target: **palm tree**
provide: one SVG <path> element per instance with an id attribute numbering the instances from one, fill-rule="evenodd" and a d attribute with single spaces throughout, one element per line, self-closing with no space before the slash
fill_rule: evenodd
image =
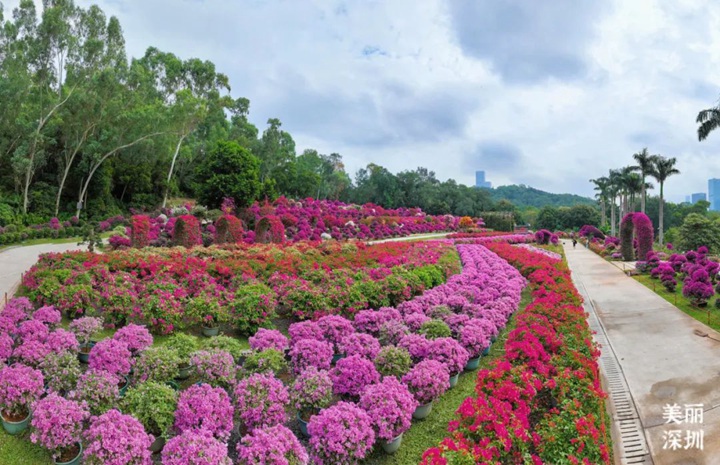
<path id="1" fill-rule="evenodd" d="M 621 196 L 621 218 L 630 211 L 629 203 L 629 196 L 633 188 L 636 184 L 636 180 L 633 178 L 635 167 L 631 166 L 627 166 L 618 170 L 619 175 L 618 180 Z"/>
<path id="2" fill-rule="evenodd" d="M 664 214 L 664 205 L 663 194 L 664 184 L 667 178 L 675 174 L 680 174 L 679 170 L 675 168 L 676 157 L 668 158 L 659 155 L 655 155 L 653 162 L 653 167 L 650 175 L 656 179 L 660 186 L 659 207 L 659 223 L 658 227 L 659 233 L 659 243 L 664 244 L 663 218 Z"/>
<path id="3" fill-rule="evenodd" d="M 720 127 L 720 105 L 719 105 L 712 108 L 703 110 L 699 112 L 696 121 L 699 125 L 697 132 L 699 141 L 705 140 L 712 131 Z"/>
<path id="4" fill-rule="evenodd" d="M 647 148 L 643 148 L 640 152 L 634 154 L 633 157 L 637 163 L 637 168 L 640 173 L 642 181 L 641 204 L 641 212 L 645 213 L 646 205 L 646 187 L 645 182 L 646 176 L 648 176 L 653 166 L 653 156 L 649 154 Z"/>
<path id="5" fill-rule="evenodd" d="M 611 235 L 616 236 L 617 223 L 616 212 L 616 200 L 620 194 L 622 186 L 621 174 L 619 170 L 614 170 L 610 169 L 608 177 L 609 181 L 608 194 L 611 201 L 610 210 L 611 208 Z"/>
<path id="6" fill-rule="evenodd" d="M 629 203 L 628 210 L 635 210 L 635 204 L 637 194 L 642 194 L 645 188 L 645 184 L 642 179 L 640 174 L 636 173 L 630 173 L 627 178 L 626 182 L 626 186 L 629 197 Z"/>
<path id="7" fill-rule="evenodd" d="M 605 226 L 607 222 L 606 211 L 606 205 L 609 194 L 610 180 L 607 176 L 603 176 L 596 179 L 590 179 L 590 183 L 591 182 L 595 184 L 594 190 L 598 191 L 597 197 L 600 203 L 601 209 L 601 225 Z"/>

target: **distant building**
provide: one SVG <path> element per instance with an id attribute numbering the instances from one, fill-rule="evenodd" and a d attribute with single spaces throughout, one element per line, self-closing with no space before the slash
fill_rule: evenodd
<path id="1" fill-rule="evenodd" d="M 695 193 L 691 194 L 691 203 L 694 204 L 700 201 L 706 201 L 707 197 L 705 193 L 704 192 L 702 193 Z"/>
<path id="2" fill-rule="evenodd" d="M 485 172 L 483 171 L 476 171 L 476 180 L 475 187 L 482 188 L 492 188 L 492 186 L 491 182 L 485 180 Z"/>
<path id="3" fill-rule="evenodd" d="M 710 203 L 710 211 L 720 211 L 720 179 L 713 178 L 708 180 L 708 199 Z"/>
<path id="4" fill-rule="evenodd" d="M 691 197 L 690 195 L 686 195 L 685 198 L 685 203 L 691 203 Z"/>

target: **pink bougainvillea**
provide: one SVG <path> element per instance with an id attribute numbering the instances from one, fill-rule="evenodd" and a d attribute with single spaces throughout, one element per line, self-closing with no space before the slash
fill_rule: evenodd
<path id="1" fill-rule="evenodd" d="M 174 244 L 190 248 L 198 245 L 202 245 L 202 237 L 200 229 L 200 224 L 197 218 L 192 215 L 183 215 L 176 218 L 173 231 L 173 240 Z"/>

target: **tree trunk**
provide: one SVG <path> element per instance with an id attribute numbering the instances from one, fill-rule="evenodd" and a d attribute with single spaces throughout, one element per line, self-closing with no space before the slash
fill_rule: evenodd
<path id="1" fill-rule="evenodd" d="M 163 201 L 162 208 L 165 209 L 169 193 L 169 186 L 178 154 L 181 147 L 182 141 L 186 138 L 187 134 L 183 134 L 180 138 L 176 147 L 172 160 L 170 169 L 168 175 L 167 180 L 167 184 Z"/>
<path id="2" fill-rule="evenodd" d="M 611 234 L 612 236 L 616 236 L 616 222 L 615 201 L 615 196 L 613 196 L 612 201 L 610 206 L 611 216 Z"/>
<path id="3" fill-rule="evenodd" d="M 663 182 L 660 182 L 660 186 L 659 209 L 659 223 L 658 227 L 659 235 L 659 242 L 661 245 L 664 244 L 664 233 L 663 229 L 664 211 L 663 187 Z"/>
<path id="4" fill-rule="evenodd" d="M 645 182 L 645 178 L 643 175 L 642 180 L 641 201 L 641 212 L 645 214 L 646 204 L 646 191 Z"/>
<path id="5" fill-rule="evenodd" d="M 601 199 L 601 225 L 604 227 L 606 224 L 606 204 L 604 199 Z"/>

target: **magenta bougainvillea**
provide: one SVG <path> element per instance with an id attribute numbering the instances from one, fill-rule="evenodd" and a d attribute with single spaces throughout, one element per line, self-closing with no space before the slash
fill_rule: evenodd
<path id="1" fill-rule="evenodd" d="M 287 419 L 285 410 L 290 401 L 289 394 L 282 381 L 269 374 L 255 374 L 240 381 L 237 385 L 234 392 L 238 411 L 243 424 L 251 431 L 256 428 L 273 426 L 284 423 Z"/>
<path id="2" fill-rule="evenodd" d="M 133 215 L 131 219 L 131 236 L 132 246 L 138 248 L 146 247 L 150 245 L 150 218 L 145 215 Z"/>
<path id="3" fill-rule="evenodd" d="M 162 451 L 162 465 L 231 465 L 232 461 L 228 457 L 228 448 L 226 444 L 214 438 L 212 434 L 204 429 L 194 429 L 185 431 L 185 432 L 168 440 Z"/>
<path id="4" fill-rule="evenodd" d="M 262 218 L 257 222 L 255 230 L 255 243 L 281 243 L 286 240 L 285 233 L 285 227 L 282 221 L 278 216 L 271 215 Z"/>
<path id="5" fill-rule="evenodd" d="M 226 391 L 221 388 L 214 388 L 207 384 L 193 385 L 180 393 L 175 416 L 175 428 L 180 432 L 196 429 L 205 429 L 219 439 L 227 440 L 233 427 L 234 408 Z"/>
<path id="6" fill-rule="evenodd" d="M 173 231 L 173 240 L 174 244 L 188 248 L 191 248 L 198 245 L 202 245 L 202 237 L 200 229 L 200 224 L 197 218 L 192 215 L 183 215 L 176 218 Z"/>
<path id="7" fill-rule="evenodd" d="M 90 414 L 85 405 L 71 400 L 66 399 L 56 393 L 50 393 L 48 396 L 36 402 L 33 406 L 33 414 L 31 424 L 32 428 L 31 441 L 39 444 L 50 451 L 56 461 L 65 450 L 80 442 L 84 422 L 89 418 Z"/>
<path id="8" fill-rule="evenodd" d="M 646 260 L 648 252 L 652 251 L 652 246 L 654 239 L 654 232 L 652 223 L 649 217 L 645 214 L 641 212 L 635 212 L 633 215 L 633 224 L 638 245 L 638 260 Z"/>
<path id="9" fill-rule="evenodd" d="M 215 223 L 216 230 L 215 233 L 215 244 L 238 243 L 243 242 L 244 236 L 242 221 L 237 217 L 230 215 L 222 215 Z"/>
<path id="10" fill-rule="evenodd" d="M 283 425 L 277 425 L 256 429 L 250 434 L 242 438 L 237 447 L 239 463 L 250 464 L 283 465 L 307 465 L 309 461 L 308 454 L 293 432 Z"/>
<path id="11" fill-rule="evenodd" d="M 375 434 L 372 427 L 372 420 L 366 412 L 352 403 L 344 402 L 339 402 L 331 407 L 323 410 L 317 415 L 313 416 L 308 424 L 308 431 L 310 435 L 310 450 L 313 461 L 318 465 L 351 465 L 356 464 L 370 452 L 375 442 Z"/>
<path id="12" fill-rule="evenodd" d="M 129 415 L 125 415 L 117 410 L 113 409 L 100 416 L 94 418 L 89 429 L 84 433 L 85 439 L 84 464 L 89 465 L 150 465 L 152 462 L 149 448 L 154 439 L 152 435 L 146 433 L 141 423 L 135 418 Z"/>

